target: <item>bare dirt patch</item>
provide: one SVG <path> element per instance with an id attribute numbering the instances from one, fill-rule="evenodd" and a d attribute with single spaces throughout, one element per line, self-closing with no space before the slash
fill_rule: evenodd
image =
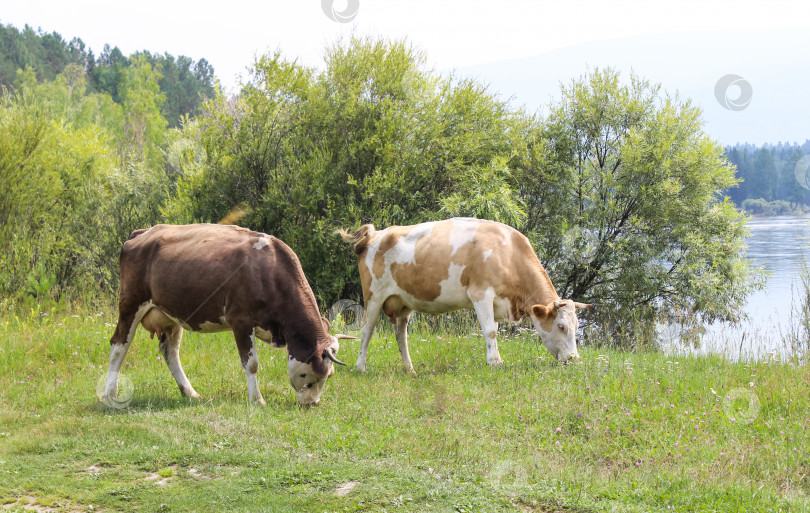
<path id="1" fill-rule="evenodd" d="M 360 482 L 356 481 L 350 481 L 340 485 L 336 488 L 335 493 L 338 496 L 344 496 L 351 492 Z"/>
<path id="2" fill-rule="evenodd" d="M 54 501 L 56 505 L 43 505 L 38 497 L 30 496 L 23 496 L 13 502 L 9 502 L 0 506 L 0 510 L 17 510 L 21 509 L 25 511 L 30 511 L 40 513 L 78 513 L 87 511 L 89 507 L 81 508 L 67 501 Z"/>

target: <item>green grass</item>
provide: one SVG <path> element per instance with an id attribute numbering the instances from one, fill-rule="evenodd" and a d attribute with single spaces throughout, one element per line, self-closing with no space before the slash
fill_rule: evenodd
<path id="1" fill-rule="evenodd" d="M 810 511 L 810 371 L 805 364 L 769 362 L 735 363 L 717 356 L 676 356 L 583 348 L 579 365 L 557 366 L 533 336 L 501 337 L 502 368 L 487 368 L 483 340 L 477 335 L 412 332 L 411 351 L 418 376 L 404 375 L 390 329 L 372 339 L 367 374 L 341 367 L 329 382 L 318 408 L 299 409 L 286 377 L 285 353 L 265 345 L 259 350 L 261 387 L 268 408 L 248 406 L 244 376 L 231 334 L 185 335 L 181 353 L 188 376 L 204 401 L 183 400 L 153 341 L 140 329 L 122 372 L 134 384 L 134 397 L 126 410 L 109 409 L 98 403 L 94 389 L 106 371 L 113 314 L 82 312 L 77 315 L 0 317 L 0 504 L 12 509 L 48 507 L 58 511 L 569 511 Z M 358 351 L 357 341 L 344 341 L 339 358 L 352 363 Z M 759 400 L 755 418 L 749 417 L 749 399 Z"/>

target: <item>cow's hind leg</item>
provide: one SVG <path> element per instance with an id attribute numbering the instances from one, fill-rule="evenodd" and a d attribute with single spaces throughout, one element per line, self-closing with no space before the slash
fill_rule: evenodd
<path id="1" fill-rule="evenodd" d="M 487 351 L 487 363 L 493 366 L 500 365 L 503 361 L 499 353 L 497 343 L 497 332 L 498 326 L 494 316 L 494 291 L 489 288 L 477 302 L 473 297 L 473 303 L 474 309 L 486 341 Z"/>
<path id="2" fill-rule="evenodd" d="M 366 362 L 369 343 L 378 322 L 382 308 L 383 301 L 372 301 L 366 304 L 365 321 L 361 333 L 361 341 L 360 350 L 355 367 L 356 370 L 362 371 L 366 371 Z"/>
<path id="3" fill-rule="evenodd" d="M 201 397 L 193 388 L 184 372 L 179 356 L 179 349 L 183 331 L 182 327 L 176 325 L 165 330 L 160 336 L 159 348 L 164 357 L 167 365 L 177 383 L 182 394 L 187 397 L 194 399 L 201 399 Z"/>
<path id="4" fill-rule="evenodd" d="M 106 405 L 114 404 L 118 396 L 118 381 L 121 367 L 129 349 L 137 327 L 143 317 L 151 306 L 145 304 L 138 308 L 128 308 L 124 306 L 119 306 L 119 319 L 110 341 L 111 350 L 106 385 L 101 399 Z"/>
<path id="5" fill-rule="evenodd" d="M 396 338 L 402 358 L 403 367 L 406 372 L 415 373 L 410 357 L 408 348 L 407 333 L 408 323 L 411 312 L 410 310 L 404 309 L 397 314 L 396 321 Z"/>
<path id="6" fill-rule="evenodd" d="M 258 386 L 257 375 L 259 364 L 255 346 L 255 338 L 252 328 L 235 328 L 233 330 L 240 358 L 246 377 L 249 399 L 251 402 L 262 406 L 266 405 Z"/>

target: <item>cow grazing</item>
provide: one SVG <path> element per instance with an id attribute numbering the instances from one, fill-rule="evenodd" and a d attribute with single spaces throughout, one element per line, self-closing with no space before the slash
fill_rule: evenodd
<path id="1" fill-rule="evenodd" d="M 579 356 L 575 338 L 578 327 L 576 309 L 593 306 L 560 298 L 526 237 L 511 227 L 496 222 L 466 218 L 455 218 L 409 226 L 393 226 L 377 232 L 371 224 L 364 225 L 352 234 L 339 230 L 344 241 L 355 243 L 366 310 L 366 316 L 356 368 L 365 371 L 368 346 L 381 310 L 395 323 L 396 337 L 405 370 L 413 372 L 407 344 L 407 327 L 410 314 L 414 311 L 431 314 L 440 314 L 464 308 L 474 309 L 486 340 L 488 364 L 495 365 L 502 363 L 496 340 L 498 321 L 517 321 L 528 316 L 548 350 L 562 363 Z"/>
<path id="2" fill-rule="evenodd" d="M 197 224 L 183 226 L 157 225 L 148 229 L 136 230 L 124 244 L 120 256 L 120 286 L 119 319 L 111 340 L 111 351 L 107 382 L 103 398 L 116 398 L 119 371 L 139 324 L 159 338 L 159 348 L 183 395 L 192 398 L 200 398 L 183 371 L 179 357 L 180 340 L 184 329 L 206 333 L 225 331 L 233 332 L 246 379 L 250 402 L 265 405 L 257 381 L 258 361 L 255 344 L 256 337 L 288 350 L 288 376 L 301 405 L 317 404 L 327 378 L 334 373 L 332 362 L 342 364 L 336 357 L 340 338 L 354 338 L 343 335 L 330 336 L 328 322 L 320 315 L 315 298 L 295 253 L 277 238 L 235 226 Z"/>

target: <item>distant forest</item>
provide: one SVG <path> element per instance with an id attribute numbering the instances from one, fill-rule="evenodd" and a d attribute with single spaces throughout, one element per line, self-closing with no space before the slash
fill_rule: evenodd
<path id="1" fill-rule="evenodd" d="M 802 144 L 782 144 L 757 146 L 748 144 L 725 147 L 726 158 L 737 167 L 737 176 L 742 179 L 740 185 L 727 191 L 729 196 L 735 204 L 752 213 L 759 214 L 786 214 L 799 209 L 796 205 L 810 206 L 810 190 L 802 186 L 796 178 L 796 165 L 801 158 L 810 153 L 810 139 Z"/>
<path id="2" fill-rule="evenodd" d="M 0 85 L 10 89 L 18 84 L 18 70 L 31 69 L 39 82 L 51 82 L 71 64 L 79 65 L 87 74 L 88 93 L 108 93 L 115 102 L 122 103 L 119 91 L 125 75 L 123 71 L 141 56 L 145 56 L 150 66 L 161 74 L 158 83 L 165 100 L 161 106 L 161 111 L 170 128 L 178 126 L 183 115 L 194 116 L 200 112 L 204 99 L 213 97 L 217 83 L 213 67 L 204 59 L 194 60 L 186 56 L 175 57 L 167 53 L 154 55 L 147 51 L 137 52 L 129 57 L 124 55 L 119 48 L 106 45 L 97 57 L 78 37 L 68 41 L 56 32 L 46 33 L 26 25 L 21 31 L 11 25 L 0 25 Z"/>

